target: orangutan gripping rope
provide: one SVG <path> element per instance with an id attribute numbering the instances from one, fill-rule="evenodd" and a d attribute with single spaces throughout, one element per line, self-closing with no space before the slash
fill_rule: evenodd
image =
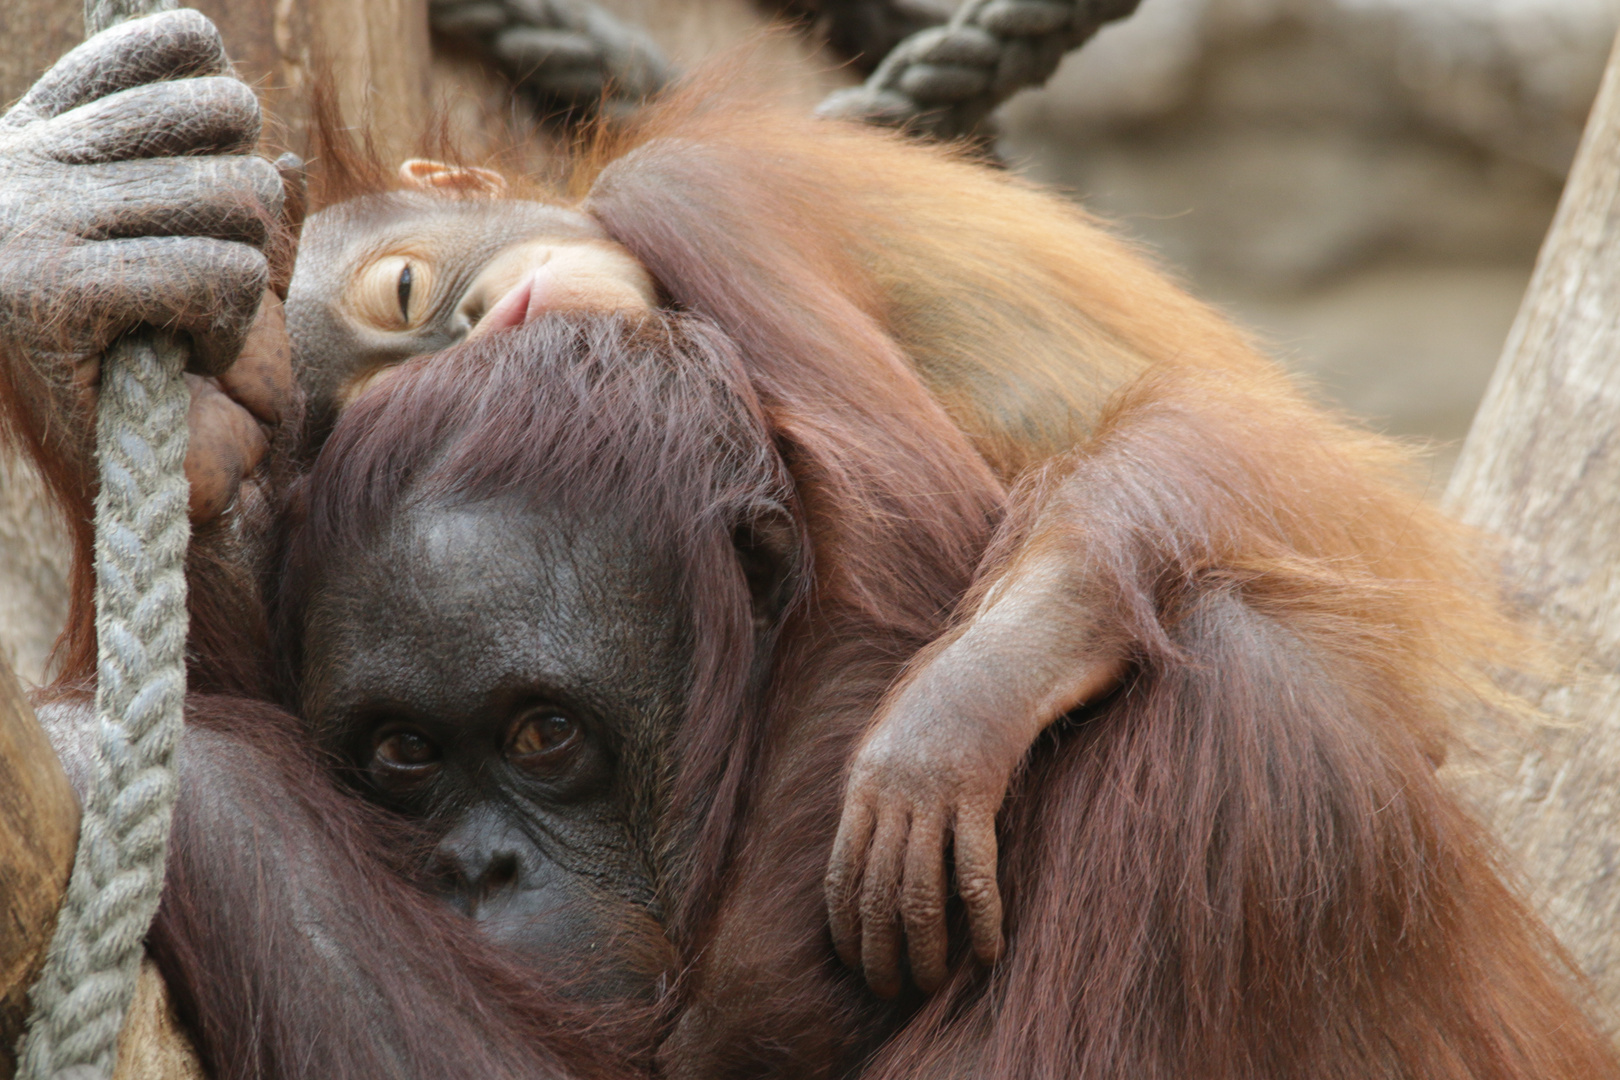
<path id="1" fill-rule="evenodd" d="M 449 859 L 496 854 L 448 886 L 468 911 L 558 881 L 619 882 L 633 932 L 601 940 L 566 904 L 532 908 L 513 943 L 604 952 L 612 978 L 651 978 L 666 939 L 676 966 L 659 1005 L 660 1066 L 667 1075 L 1585 1077 L 1616 1075 L 1611 1048 L 1579 1012 L 1542 931 L 1496 878 L 1486 845 L 1432 776 L 1452 709 L 1482 687 L 1502 626 L 1443 523 L 1398 485 L 1398 454 L 1310 406 L 1230 328 L 1061 201 L 987 170 L 880 135 L 757 111 L 699 89 L 671 101 L 581 169 L 580 202 L 559 212 L 425 165 L 443 199 L 380 194 L 313 219 L 289 298 L 288 322 L 313 416 L 335 418 L 333 441 L 290 505 L 292 575 L 263 577 L 282 620 L 293 701 L 373 794 L 481 755 L 527 774 L 578 742 L 558 701 L 538 713 L 498 691 L 548 669 L 527 643 L 548 624 L 522 603 L 575 580 L 632 606 L 603 615 L 604 629 L 672 671 L 741 664 L 736 710 L 694 699 L 647 711 L 652 744 L 611 741 L 570 806 L 616 838 L 600 862 L 519 838 L 492 852 L 469 815 L 503 805 L 513 826 L 548 804 L 495 786 L 398 806 L 443 829 Z M 303 771 L 244 767 L 278 752 L 217 721 L 186 781 L 202 827 L 182 828 L 162 925 L 170 975 L 187 991 L 216 1057 L 271 1074 L 520 1074 L 558 1072 L 583 1053 L 565 1006 L 522 997 L 502 964 L 433 919 L 363 840 L 383 827 Z M 564 307 L 681 308 L 720 366 L 792 486 L 781 513 L 704 522 L 730 530 L 705 563 L 734 610 L 726 635 L 696 630 L 678 589 L 666 609 L 634 588 L 682 560 L 668 551 L 622 552 L 659 534 L 563 520 L 472 483 L 425 525 L 371 480 L 426 475 L 475 419 L 493 434 L 461 463 L 476 480 L 534 476 L 520 394 L 374 369 L 414 352 L 386 332 L 447 327 L 448 341 L 471 335 L 469 290 L 517 244 L 590 249 L 601 279 Z M 238 565 L 260 520 L 248 505 L 198 533 L 194 628 L 200 683 L 254 692 L 271 663 L 251 634 L 257 602 Z M 78 397 L 9 399 L 72 506 L 85 481 L 55 445 L 83 445 Z M 311 525 L 352 515 L 399 522 L 399 578 L 352 570 L 380 552 Z M 624 456 L 633 491 L 657 494 L 661 470 L 702 468 L 701 444 Z M 551 356 L 542 325 L 489 332 L 423 367 L 531 347 Z M 75 353 L 8 337 L 11 386 L 65 386 L 21 379 Z M 477 310 L 541 315 L 531 266 Z M 949 946 L 948 844 L 971 942 L 989 969 Z M 499 620 L 451 619 L 470 584 L 516 606 Z M 403 419 L 418 433 L 415 459 L 360 437 Z M 834 943 L 880 991 L 903 995 L 886 1005 L 832 964 Z M 459 245 L 395 249 L 451 218 Z M 604 334 L 584 350 L 608 369 L 633 339 Z M 917 981 L 941 987 L 926 1002 L 901 988 L 901 938 Z M 566 539 L 574 526 L 614 540 L 584 560 Z M 310 981 L 284 965 L 298 956 L 341 958 Z M 84 165 L 43 154 L 25 166 L 74 178 Z M 493 669 L 454 661 L 487 634 Z M 637 701 L 654 704 L 680 689 L 655 678 Z M 360 295 L 369 307 L 393 329 L 353 321 Z M 438 568 L 478 556 L 466 582 Z M 213 714 L 264 715 L 216 699 Z M 1085 701 L 1053 739 L 1037 735 Z M 275 471 L 254 489 L 275 506 Z M 44 299 L 72 304 L 71 278 Z M 426 600 L 408 621 L 389 604 Z M 286 886 L 267 904 L 254 882 Z"/>

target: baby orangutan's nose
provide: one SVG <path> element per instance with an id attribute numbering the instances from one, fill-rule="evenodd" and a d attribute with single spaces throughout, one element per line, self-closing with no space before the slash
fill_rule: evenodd
<path id="1" fill-rule="evenodd" d="M 468 291 L 464 307 L 475 310 L 490 297 L 497 297 L 469 331 L 468 339 L 526 323 L 550 311 L 572 309 L 599 311 L 637 311 L 650 309 L 656 303 L 656 289 L 644 268 L 625 250 L 612 242 L 591 240 L 572 242 L 538 241 L 515 246 L 493 259 Z"/>
<path id="2" fill-rule="evenodd" d="M 486 333 L 523 324 L 556 307 L 561 293 L 554 273 L 549 266 L 543 265 L 525 272 L 519 280 L 471 330 L 469 337 L 476 337 Z"/>

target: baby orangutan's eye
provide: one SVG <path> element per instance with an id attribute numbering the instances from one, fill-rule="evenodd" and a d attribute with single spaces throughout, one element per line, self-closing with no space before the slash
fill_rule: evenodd
<path id="1" fill-rule="evenodd" d="M 379 729 L 374 738 L 370 771 L 375 781 L 385 786 L 397 786 L 415 784 L 427 779 L 437 772 L 442 759 L 438 747 L 422 733 L 411 728 L 395 726 Z"/>
<path id="2" fill-rule="evenodd" d="M 572 718 L 551 707 L 542 707 L 527 711 L 518 717 L 510 729 L 504 753 L 512 763 L 530 772 L 553 772 L 572 758 L 581 741 L 579 726 Z"/>
<path id="3" fill-rule="evenodd" d="M 410 322 L 410 300 L 413 276 L 411 264 L 406 263 L 401 270 L 397 286 L 397 293 L 401 317 L 408 326 Z"/>
<path id="4" fill-rule="evenodd" d="M 347 303 L 359 321 L 380 330 L 394 332 L 413 330 L 424 324 L 431 314 L 432 268 L 427 261 L 414 256 L 392 254 L 376 260 L 357 273 L 347 295 Z"/>

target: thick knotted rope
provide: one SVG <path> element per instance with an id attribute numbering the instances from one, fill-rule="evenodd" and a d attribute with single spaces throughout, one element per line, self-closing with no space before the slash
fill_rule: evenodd
<path id="1" fill-rule="evenodd" d="M 118 1038 L 138 978 L 144 940 L 160 901 L 176 785 L 174 757 L 182 726 L 187 625 L 185 557 L 189 542 L 188 489 L 184 473 L 189 393 L 182 377 L 187 352 L 169 337 L 143 330 L 120 341 L 102 359 L 96 442 L 100 472 L 95 549 L 98 674 L 96 695 L 95 774 L 84 799 L 75 863 L 43 972 L 30 994 L 33 1011 L 20 1050 L 20 1080 L 96 1080 L 113 1075 Z M 176 7 L 174 0 L 86 0 L 87 29 L 92 34 L 122 19 Z"/>
<path id="2" fill-rule="evenodd" d="M 622 23 L 586 0 L 429 0 L 431 27 L 448 38 L 464 40 L 491 57 L 514 82 L 546 105 L 569 108 L 636 104 L 662 88 L 671 78 L 671 68 L 649 36 Z"/>
<path id="3" fill-rule="evenodd" d="M 922 30 L 897 44 L 863 85 L 831 93 L 820 107 L 817 115 L 906 128 L 946 139 L 969 135 L 997 107 L 1018 90 L 1044 84 L 1067 52 L 1085 42 L 1104 24 L 1131 15 L 1141 0 L 966 0 L 945 25 Z"/>

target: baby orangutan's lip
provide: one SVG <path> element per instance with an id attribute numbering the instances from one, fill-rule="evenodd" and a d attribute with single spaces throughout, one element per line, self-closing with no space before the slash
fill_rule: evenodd
<path id="1" fill-rule="evenodd" d="M 544 265 L 526 271 L 514 286 L 506 292 L 488 312 L 468 333 L 468 341 L 487 333 L 524 324 L 557 307 L 560 297 L 555 275 Z"/>

